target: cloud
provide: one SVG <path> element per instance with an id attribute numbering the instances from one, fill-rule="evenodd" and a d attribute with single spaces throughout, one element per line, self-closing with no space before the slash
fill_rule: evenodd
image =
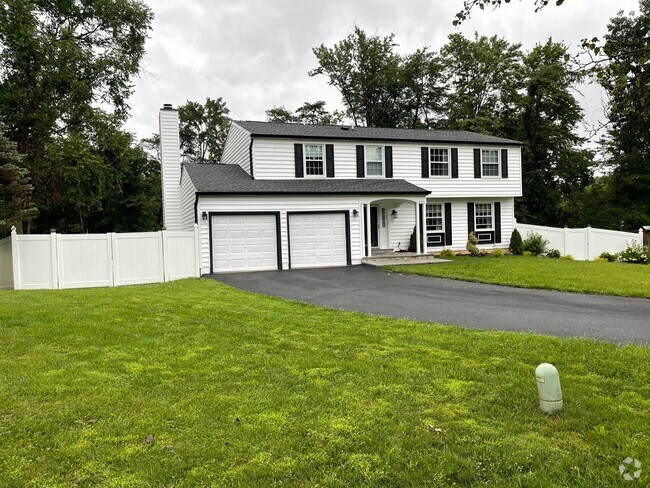
<path id="1" fill-rule="evenodd" d="M 575 48 L 584 37 L 603 36 L 609 19 L 621 9 L 628 11 L 638 9 L 636 0 L 573 0 L 558 7 L 551 5 L 535 14 L 532 0 L 508 3 L 499 9 L 476 10 L 470 19 L 459 28 L 454 28 L 451 23 L 461 1 L 455 0 L 411 0 L 400 2 L 385 0 L 241 0 L 229 3 L 206 0 L 147 0 L 156 15 L 143 66 L 143 73 L 135 82 L 135 90 L 130 102 L 133 114 L 126 127 L 142 137 L 157 131 L 157 112 L 163 103 L 181 104 L 188 100 L 204 101 L 206 97 L 223 97 L 235 118 L 265 120 L 265 110 L 279 104 L 294 110 L 306 101 L 327 100 L 329 110 L 341 108 L 339 93 L 322 77 L 310 78 L 307 73 L 317 65 L 312 49 L 321 44 L 331 45 L 347 36 L 356 24 L 368 32 L 384 35 L 394 32 L 399 51 L 405 53 L 426 46 L 438 51 L 450 33 L 458 32 L 471 36 L 475 31 L 482 35 L 498 35 L 529 49 L 538 42 L 544 42 L 550 37 Z M 584 89 L 583 103 L 587 117 L 594 119 L 601 110 L 600 91 L 592 87 Z"/>

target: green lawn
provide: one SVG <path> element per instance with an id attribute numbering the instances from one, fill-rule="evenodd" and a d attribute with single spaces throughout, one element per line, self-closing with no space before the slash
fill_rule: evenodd
<path id="1" fill-rule="evenodd" d="M 396 272 L 438 277 L 527 288 L 536 288 L 585 293 L 650 298 L 650 266 L 624 263 L 592 262 L 577 261 L 536 257 L 506 256 L 498 258 L 486 257 L 480 258 L 465 256 L 459 256 L 452 259 L 452 263 L 385 267 L 387 269 Z"/>
<path id="2" fill-rule="evenodd" d="M 237 291 L 213 281 L 194 279 L 159 285 L 92 290 L 0 292 L 0 486 L 452 486 L 634 486 L 623 481 L 616 467 L 629 455 L 644 462 L 643 487 L 650 483 L 650 348 L 636 346 L 617 346 L 596 341 L 474 330 L 338 311 Z M 553 418 L 539 413 L 534 375 L 537 363 L 552 361 L 560 371 L 566 404 L 562 414 Z"/>

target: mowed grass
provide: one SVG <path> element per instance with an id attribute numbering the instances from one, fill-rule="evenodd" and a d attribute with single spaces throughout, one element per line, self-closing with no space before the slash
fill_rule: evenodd
<path id="1" fill-rule="evenodd" d="M 0 292 L 0 485 L 5 486 L 467 486 L 627 486 L 617 468 L 628 455 L 650 465 L 650 349 L 639 346 L 617 346 L 595 341 L 474 330 L 338 311 L 238 291 L 205 278 L 158 285 L 91 290 Z M 552 361 L 560 370 L 566 409 L 554 418 L 539 412 L 534 372 L 537 363 Z M 640 482 L 648 486 L 650 473 L 644 470 Z"/>
<path id="2" fill-rule="evenodd" d="M 584 293 L 646 298 L 650 298 L 650 266 L 624 263 L 599 262 L 595 261 L 588 262 L 538 257 L 506 256 L 495 258 L 489 256 L 480 258 L 465 256 L 457 256 L 449 263 L 385 267 L 387 269 L 396 272 L 503 285 L 527 288 L 535 288 Z"/>

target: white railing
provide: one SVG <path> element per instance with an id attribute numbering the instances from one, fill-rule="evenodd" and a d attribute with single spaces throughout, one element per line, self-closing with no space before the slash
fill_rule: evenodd
<path id="1" fill-rule="evenodd" d="M 189 277 L 200 277 L 199 241 L 198 226 L 192 231 L 168 231 L 133 233 L 84 234 L 64 235 L 53 232 L 48 235 L 18 235 L 13 228 L 11 236 L 0 241 L 0 289 L 55 289 L 118 286 L 162 282 Z"/>
<path id="2" fill-rule="evenodd" d="M 577 260 L 595 260 L 602 252 L 617 253 L 624 250 L 631 243 L 643 244 L 643 232 L 641 228 L 638 233 L 623 232 L 589 227 L 577 229 L 566 228 L 557 228 L 517 223 L 515 219 L 514 225 L 525 240 L 528 233 L 533 232 L 540 234 L 543 238 L 549 241 L 547 248 L 559 250 L 562 255 L 570 255 Z"/>

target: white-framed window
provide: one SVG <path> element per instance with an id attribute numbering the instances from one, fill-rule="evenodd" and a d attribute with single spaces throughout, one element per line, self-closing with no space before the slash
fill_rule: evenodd
<path id="1" fill-rule="evenodd" d="M 305 172 L 305 176 L 324 176 L 324 145 L 320 144 L 305 144 L 304 147 Z"/>
<path id="2" fill-rule="evenodd" d="M 449 176 L 450 156 L 450 152 L 449 148 L 429 148 L 430 160 L 430 176 Z"/>
<path id="3" fill-rule="evenodd" d="M 493 230 L 493 203 L 475 203 L 475 230 Z"/>
<path id="4" fill-rule="evenodd" d="M 481 149 L 481 173 L 482 177 L 498 177 L 500 174 L 500 158 L 498 149 Z"/>
<path id="5" fill-rule="evenodd" d="M 432 203 L 426 205 L 426 231 L 444 231 L 443 204 L 439 203 Z"/>
<path id="6" fill-rule="evenodd" d="M 384 172 L 384 150 L 383 146 L 371 145 L 367 145 L 365 148 L 366 170 L 366 176 L 383 176 Z"/>

